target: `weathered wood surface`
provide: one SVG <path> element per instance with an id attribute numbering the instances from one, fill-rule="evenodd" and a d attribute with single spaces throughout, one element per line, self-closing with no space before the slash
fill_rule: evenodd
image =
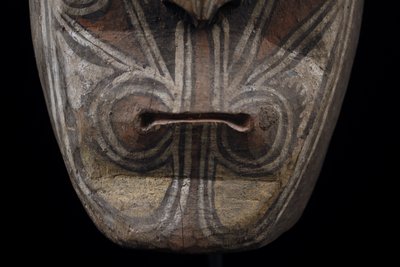
<path id="1" fill-rule="evenodd" d="M 249 249 L 267 244 L 291 227 L 300 216 L 313 189 L 343 98 L 357 41 L 362 5 L 361 0 L 264 0 L 244 1 L 236 8 L 219 8 L 230 1 L 198 1 L 205 5 L 214 2 L 213 16 L 183 4 L 197 1 L 168 1 L 209 22 L 201 27 L 195 27 L 165 6 L 164 0 L 30 0 L 33 34 L 38 64 L 45 95 L 55 132 L 74 186 L 88 213 L 101 231 L 117 243 L 127 246 L 197 252 Z"/>

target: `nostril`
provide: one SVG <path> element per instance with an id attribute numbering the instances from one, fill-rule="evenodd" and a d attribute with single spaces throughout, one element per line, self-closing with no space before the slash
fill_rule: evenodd
<path id="1" fill-rule="evenodd" d="M 220 10 L 227 10 L 239 6 L 242 0 L 162 0 L 166 7 L 181 19 L 188 20 L 196 27 L 203 26 L 208 24 L 212 24 L 215 20 L 214 19 Z"/>
<path id="2" fill-rule="evenodd" d="M 180 20 L 188 21 L 190 23 L 195 25 L 196 26 L 197 22 L 192 20 L 192 17 L 188 11 L 184 9 L 185 8 L 177 4 L 172 1 L 166 0 L 163 1 L 163 2 L 166 7 L 170 12 L 171 13 Z"/>
<path id="3" fill-rule="evenodd" d="M 140 127 L 145 131 L 150 130 L 151 128 L 162 125 L 185 124 L 224 124 L 228 126 L 234 130 L 240 132 L 247 132 L 251 130 L 253 124 L 251 116 L 249 114 L 241 113 L 236 114 L 224 113 L 169 113 L 149 112 L 145 112 L 139 115 Z"/>

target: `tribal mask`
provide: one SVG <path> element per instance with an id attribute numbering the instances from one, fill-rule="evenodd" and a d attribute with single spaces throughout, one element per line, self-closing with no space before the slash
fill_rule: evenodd
<path id="1" fill-rule="evenodd" d="M 196 252 L 249 249 L 265 245 L 290 228 L 300 216 L 312 191 L 335 124 L 345 91 L 357 41 L 362 7 L 362 0 L 259 0 L 247 1 L 207 0 L 30 0 L 33 35 L 39 71 L 52 123 L 74 187 L 88 213 L 99 229 L 112 240 L 124 246 Z"/>

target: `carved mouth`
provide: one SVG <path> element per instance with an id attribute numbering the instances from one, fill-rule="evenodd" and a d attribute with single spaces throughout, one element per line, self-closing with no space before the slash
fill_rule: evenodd
<path id="1" fill-rule="evenodd" d="M 250 131 L 253 125 L 252 121 L 252 117 L 248 114 L 242 113 L 235 114 L 227 113 L 173 113 L 151 112 L 145 112 L 139 115 L 140 126 L 143 131 L 147 131 L 157 126 L 179 124 L 224 124 L 228 126 L 234 130 L 240 132 L 246 132 Z"/>

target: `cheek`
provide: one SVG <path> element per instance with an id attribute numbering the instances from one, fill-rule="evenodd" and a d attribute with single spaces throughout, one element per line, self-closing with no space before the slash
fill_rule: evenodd
<path id="1" fill-rule="evenodd" d="M 141 96 L 129 95 L 115 102 L 111 109 L 111 113 L 109 117 L 112 129 L 116 137 L 123 147 L 130 151 L 138 151 L 145 150 L 163 137 L 169 129 L 166 127 L 153 128 L 147 131 L 143 131 L 140 124 L 140 116 L 144 111 L 153 110 L 166 112 L 169 109 L 159 101 L 149 96 Z"/>
<path id="2" fill-rule="evenodd" d="M 276 139 L 279 127 L 280 121 L 279 115 L 272 105 L 268 104 L 265 104 L 256 108 L 249 108 L 248 112 L 252 114 L 253 124 L 251 131 L 247 132 L 241 132 L 235 131 L 227 127 L 221 130 L 221 134 L 225 137 L 228 145 L 232 151 L 243 157 L 256 159 L 268 153 L 271 149 Z"/>
<path id="3" fill-rule="evenodd" d="M 270 105 L 267 105 L 260 107 L 254 122 L 255 126 L 249 138 L 249 146 L 251 151 L 254 151 L 255 156 L 260 156 L 260 152 L 262 154 L 271 149 L 277 137 L 278 131 L 280 126 L 281 120 L 278 113 L 274 107 Z"/>

